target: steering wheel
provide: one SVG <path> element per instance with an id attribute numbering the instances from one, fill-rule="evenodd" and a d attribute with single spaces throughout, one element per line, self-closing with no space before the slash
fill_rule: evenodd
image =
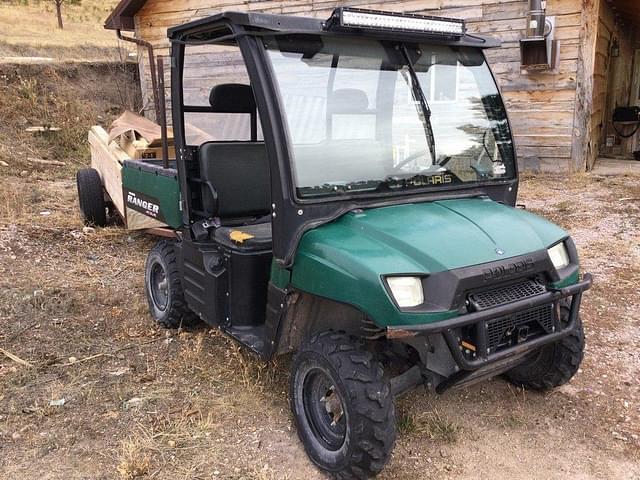
<path id="1" fill-rule="evenodd" d="M 425 152 L 419 151 L 408 157 L 402 161 L 396 166 L 394 167 L 394 171 L 398 171 L 408 164 L 420 157 Z M 439 166 L 444 166 L 450 161 L 452 157 L 446 157 L 441 163 L 435 162 L 434 166 L 438 165 Z"/>

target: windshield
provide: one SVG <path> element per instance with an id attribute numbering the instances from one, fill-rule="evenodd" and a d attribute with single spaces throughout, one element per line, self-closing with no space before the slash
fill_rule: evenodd
<path id="1" fill-rule="evenodd" d="M 292 152 L 294 182 L 300 198 L 350 194 L 403 191 L 412 189 L 439 188 L 456 185 L 502 181 L 514 177 L 514 158 L 512 141 L 504 107 L 493 78 L 482 54 L 478 49 L 428 45 L 402 44 L 371 39 L 348 39 L 325 36 L 293 36 L 266 39 L 266 43 L 283 104 Z"/>

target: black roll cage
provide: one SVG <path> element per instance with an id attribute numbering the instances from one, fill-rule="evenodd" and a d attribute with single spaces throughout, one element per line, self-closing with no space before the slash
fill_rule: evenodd
<path id="1" fill-rule="evenodd" d="M 237 43 L 243 57 L 254 93 L 271 170 L 272 225 L 273 251 L 274 258 L 281 267 L 291 267 L 298 244 L 305 232 L 336 219 L 350 211 L 405 203 L 457 198 L 489 197 L 496 201 L 515 206 L 518 187 L 518 169 L 514 151 L 514 178 L 489 184 L 457 185 L 446 190 L 425 190 L 388 193 L 376 193 L 374 197 L 365 195 L 335 197 L 323 199 L 304 200 L 296 198 L 288 140 L 289 136 L 273 71 L 260 37 L 302 34 L 341 36 L 345 37 L 362 36 L 384 40 L 410 42 L 427 42 L 434 45 L 465 46 L 482 49 L 498 47 L 501 43 L 493 38 L 467 34 L 459 38 L 449 38 L 409 32 L 379 32 L 371 30 L 341 31 L 328 31 L 324 21 L 313 18 L 258 13 L 224 12 L 214 16 L 169 29 L 168 34 L 171 44 L 171 74 L 172 110 L 178 173 L 182 198 L 183 234 L 193 240 L 190 226 L 194 223 L 191 205 L 191 192 L 189 184 L 189 170 L 196 150 L 186 145 L 184 126 L 185 107 L 182 89 L 185 45 L 190 44 Z M 224 35 L 209 39 L 193 40 L 196 36 L 219 31 L 224 31 Z"/>

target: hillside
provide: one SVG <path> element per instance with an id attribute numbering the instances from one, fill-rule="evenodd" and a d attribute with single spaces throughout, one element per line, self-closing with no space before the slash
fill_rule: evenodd
<path id="1" fill-rule="evenodd" d="M 71 178 L 79 166 L 89 162 L 89 149 L 87 143 L 87 133 L 91 126 L 97 124 L 108 125 L 126 109 L 137 111 L 140 96 L 136 65 L 131 63 L 117 63 L 102 61 L 89 64 L 65 64 L 27 65 L 0 64 L 0 117 L 5 121 L 0 121 L 0 159 L 6 166 L 1 163 L 0 176 L 18 176 L 39 171 L 48 177 Z M 64 167 L 49 168 L 44 164 L 34 163 L 33 159 L 65 163 Z M 30 132 L 29 127 L 50 127 L 60 130 L 48 132 Z"/>
<path id="2" fill-rule="evenodd" d="M 0 1 L 0 58 L 7 62 L 7 57 L 48 57 L 58 60 L 119 60 L 123 52 L 118 51 L 120 45 L 126 49 L 125 55 L 131 50 L 130 46 L 118 41 L 114 32 L 105 30 L 103 24 L 113 7 L 117 4 L 117 0 L 82 0 L 80 5 L 63 5 L 64 30 L 58 30 L 54 4 L 48 1 L 37 2 L 33 1 Z"/>

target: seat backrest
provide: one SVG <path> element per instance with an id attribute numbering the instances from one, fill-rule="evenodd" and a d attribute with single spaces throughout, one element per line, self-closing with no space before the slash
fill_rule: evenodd
<path id="1" fill-rule="evenodd" d="M 200 147 L 199 154 L 200 177 L 202 181 L 202 203 L 204 211 L 208 217 L 233 218 L 255 217 L 269 214 L 271 201 L 270 188 L 270 171 L 265 144 L 261 142 L 207 142 Z"/>
<path id="2" fill-rule="evenodd" d="M 256 104 L 251 86 L 243 84 L 220 84 L 213 87 L 210 92 L 209 101 L 213 112 L 228 113 L 254 113 L 256 110 Z"/>

